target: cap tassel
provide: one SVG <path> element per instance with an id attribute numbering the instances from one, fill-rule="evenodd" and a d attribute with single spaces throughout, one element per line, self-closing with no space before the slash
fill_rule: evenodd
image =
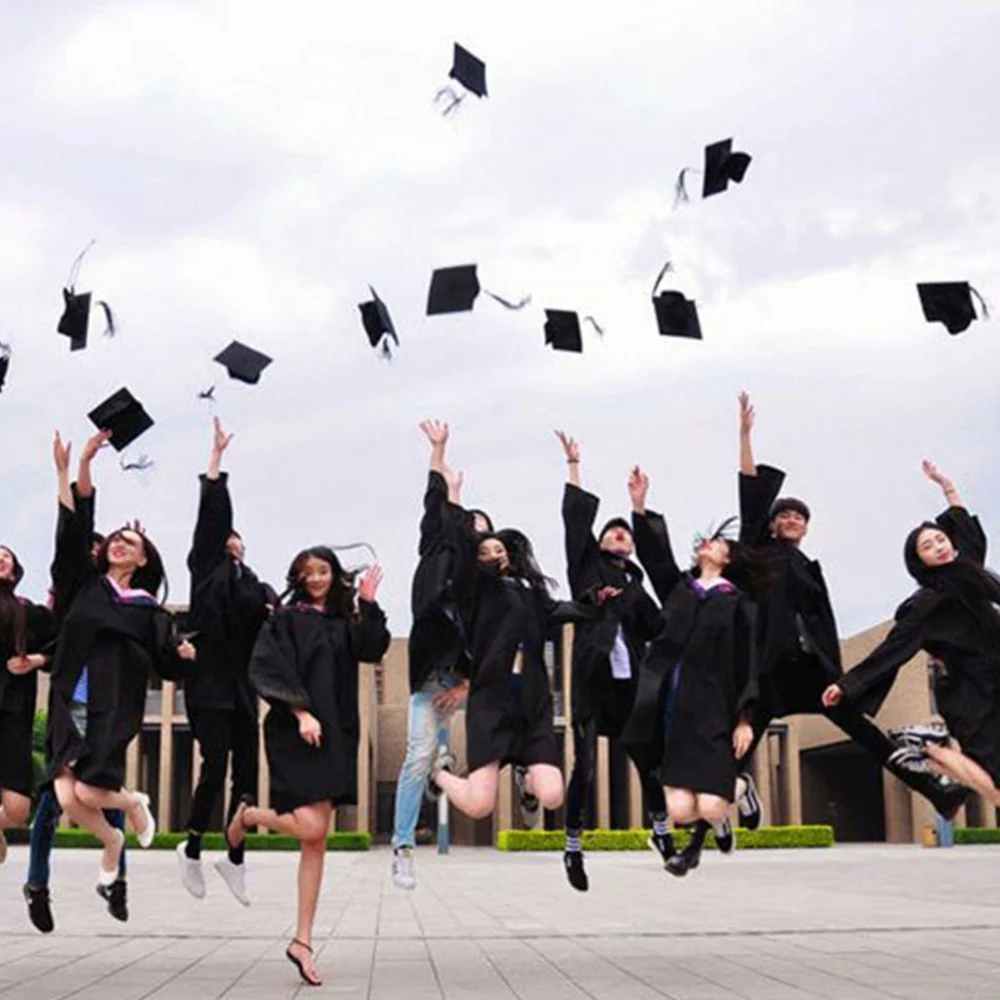
<path id="1" fill-rule="evenodd" d="M 434 99 L 434 103 L 437 104 L 445 97 L 449 98 L 449 103 L 445 106 L 442 112 L 442 117 L 446 117 L 454 111 L 464 100 L 465 95 L 459 95 L 451 85 L 446 85 L 438 90 Z"/>
<path id="2" fill-rule="evenodd" d="M 680 203 L 689 203 L 690 197 L 686 187 L 686 176 L 689 172 L 698 173 L 702 172 L 689 167 L 684 167 L 680 172 L 675 183 L 675 194 L 673 208 L 676 209 Z"/>
<path id="3" fill-rule="evenodd" d="M 589 322 L 593 327 L 598 336 L 603 337 L 605 332 L 604 330 L 591 315 L 589 315 L 584 317 L 584 322 Z"/>
<path id="4" fill-rule="evenodd" d="M 531 295 L 525 296 L 516 303 L 514 303 L 486 289 L 482 289 L 483 293 L 496 301 L 504 307 L 509 310 L 517 311 L 522 309 L 531 302 Z"/>
<path id="5" fill-rule="evenodd" d="M 393 353 L 389 343 L 389 336 L 384 336 L 381 341 L 379 351 L 380 357 L 387 362 L 391 362 L 393 358 Z"/>
<path id="6" fill-rule="evenodd" d="M 144 471 L 152 467 L 154 463 L 146 454 L 141 454 L 135 462 L 125 462 L 124 454 L 120 460 L 120 467 L 123 472 L 134 471 Z"/>
<path id="7" fill-rule="evenodd" d="M 96 238 L 93 238 L 76 257 L 72 265 L 67 279 L 67 283 L 66 287 L 72 292 L 75 286 L 82 264 L 83 259 L 88 252 L 96 242 Z"/>
<path id="8" fill-rule="evenodd" d="M 9 368 L 12 351 L 10 345 L 0 341 L 0 393 L 2 391 Z"/>
<path id="9" fill-rule="evenodd" d="M 970 285 L 970 292 L 974 294 L 979 303 L 982 313 L 983 319 L 989 319 L 990 315 L 988 307 L 986 302 L 979 291 Z"/>
<path id="10" fill-rule="evenodd" d="M 118 328 L 114 314 L 109 304 L 105 301 L 101 300 L 96 303 L 104 311 L 106 325 L 102 335 L 110 338 L 114 337 L 118 331 Z"/>
<path id="11" fill-rule="evenodd" d="M 214 396 L 215 388 L 214 384 L 207 389 L 198 393 L 198 398 L 201 400 L 207 400 L 214 403 L 215 401 Z"/>
<path id="12" fill-rule="evenodd" d="M 662 281 L 666 274 L 674 271 L 671 260 L 668 259 L 661 269 L 654 283 L 652 293 L 652 297 L 655 299 L 657 292 Z"/>

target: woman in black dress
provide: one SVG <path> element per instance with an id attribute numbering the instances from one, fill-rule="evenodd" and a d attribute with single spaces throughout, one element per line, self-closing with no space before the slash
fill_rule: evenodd
<path id="1" fill-rule="evenodd" d="M 470 635 L 471 680 L 466 719 L 468 776 L 463 778 L 449 772 L 453 762 L 447 755 L 436 760 L 430 779 L 459 810 L 476 819 L 491 815 L 495 805 L 501 767 L 513 763 L 523 811 L 530 811 L 529 804 L 556 810 L 563 802 L 563 781 L 553 725 L 552 697 L 543 654 L 544 641 L 551 623 L 588 617 L 591 610 L 571 602 L 557 602 L 549 595 L 549 581 L 537 566 L 529 540 L 520 531 L 506 529 L 480 537 L 475 555 L 456 584 Z"/>
<path id="2" fill-rule="evenodd" d="M 62 622 L 53 665 L 49 710 L 50 776 L 60 805 L 73 821 L 93 833 L 104 846 L 99 871 L 99 886 L 110 886 L 118 877 L 118 864 L 125 837 L 108 823 L 101 810 L 121 809 L 128 815 L 144 848 L 151 845 L 156 825 L 144 793 L 124 789 L 126 749 L 141 728 L 150 669 L 167 679 L 177 679 L 186 673 L 185 661 L 195 660 L 196 650 L 187 642 L 178 642 L 174 621 L 155 596 L 164 582 L 163 562 L 153 543 L 140 531 L 128 526 L 109 534 L 93 561 L 90 549 L 93 521 L 79 530 L 61 533 L 56 560 L 61 569 L 62 587 L 74 596 Z M 85 670 L 87 691 L 85 710 L 74 696 Z M 103 431 L 87 444 L 95 453 L 110 435 Z M 87 516 L 93 517 L 93 505 L 87 505 Z"/>
<path id="3" fill-rule="evenodd" d="M 261 825 L 300 840 L 299 891 L 296 934 L 286 953 L 306 983 L 317 986 L 323 983 L 312 956 L 311 938 L 322 877 L 326 843 L 333 807 L 357 802 L 358 700 L 358 663 L 379 663 L 391 641 L 384 614 L 374 599 L 383 576 L 380 566 L 373 566 L 360 580 L 357 597 L 334 552 L 322 545 L 302 551 L 294 560 L 288 572 L 290 604 L 280 608 L 260 630 L 249 665 L 250 683 L 271 706 L 263 728 L 270 775 L 271 808 L 256 807 L 244 797 L 226 832 L 230 846 L 242 844 L 248 827 Z"/>
<path id="4" fill-rule="evenodd" d="M 16 594 L 16 589 L 25 572 L 12 549 L 0 545 L 0 864 L 6 857 L 5 828 L 24 825 L 29 817 L 33 784 L 32 733 L 37 691 L 37 670 L 46 666 L 51 658 L 45 651 L 54 636 L 53 616 L 47 608 L 32 603 Z"/>
<path id="5" fill-rule="evenodd" d="M 987 542 L 977 517 L 968 513 L 951 481 L 926 460 L 922 466 L 927 477 L 941 487 L 949 507 L 932 522 L 925 522 L 911 531 L 904 545 L 905 566 L 920 587 L 897 610 L 893 629 L 872 653 L 823 693 L 823 704 L 829 707 L 846 700 L 854 703 L 874 688 L 891 682 L 898 670 L 922 649 L 941 664 L 945 672 L 936 689 L 938 707 L 960 749 L 951 745 L 948 734 L 925 726 L 902 732 L 911 749 L 900 754 L 899 762 L 912 767 L 928 766 L 975 790 L 1000 808 L 1000 615 L 994 605 L 1000 604 L 1000 580 L 984 566 Z"/>
<path id="6" fill-rule="evenodd" d="M 762 578 L 759 558 L 746 547 L 717 533 L 696 543 L 693 569 L 684 573 L 674 558 L 664 517 L 646 509 L 649 478 L 636 467 L 631 474 L 629 488 L 633 503 L 633 529 L 637 555 L 663 606 L 660 632 L 651 644 L 641 667 L 636 702 L 621 739 L 635 761 L 647 769 L 658 768 L 666 793 L 668 812 L 676 825 L 703 820 L 714 826 L 721 849 L 732 848 L 732 834 L 726 814 L 737 795 L 738 762 L 750 746 L 754 735 L 748 720 L 756 694 L 755 607 L 747 592 L 757 590 Z M 668 860 L 667 869 L 678 876 L 687 872 L 680 854 Z"/>

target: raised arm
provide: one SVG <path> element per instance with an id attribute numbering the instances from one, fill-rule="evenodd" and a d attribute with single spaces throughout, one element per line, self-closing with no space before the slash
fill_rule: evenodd
<path id="1" fill-rule="evenodd" d="M 942 489 L 948 508 L 935 519 L 939 526 L 949 534 L 960 554 L 981 565 L 985 563 L 987 547 L 987 540 L 978 517 L 969 513 L 962 500 L 952 480 L 940 472 L 934 464 L 928 460 L 923 460 L 922 467 L 925 475 Z"/>
<path id="2" fill-rule="evenodd" d="M 569 436 L 563 430 L 556 430 L 555 433 L 562 445 L 567 463 L 567 481 L 577 488 L 581 488 L 580 469 L 580 451 L 579 446 L 575 439 Z"/>
<path id="3" fill-rule="evenodd" d="M 445 454 L 449 433 L 449 427 L 447 423 L 429 419 L 421 422 L 420 427 L 431 444 L 430 470 L 443 476 L 446 462 Z"/>
<path id="4" fill-rule="evenodd" d="M 740 418 L 739 444 L 740 448 L 740 473 L 745 476 L 752 477 L 757 475 L 752 446 L 752 432 L 755 416 L 755 412 L 747 392 L 742 392 L 739 396 Z"/>
<path id="5" fill-rule="evenodd" d="M 578 600 L 601 585 L 602 581 L 598 573 L 600 552 L 598 541 L 594 535 L 594 524 L 599 506 L 599 498 L 581 488 L 579 473 L 580 452 L 577 442 L 562 431 L 555 432 L 562 444 L 568 467 L 568 475 L 563 497 L 562 512 L 567 570 L 572 597 Z"/>
<path id="6" fill-rule="evenodd" d="M 93 495 L 94 489 L 91 468 L 92 461 L 100 450 L 105 447 L 112 435 L 112 431 L 104 429 L 88 439 L 80 459 L 77 480 L 77 493 L 80 498 L 88 499 Z"/>
<path id="7" fill-rule="evenodd" d="M 74 501 L 69 478 L 69 470 L 71 447 L 71 443 L 63 444 L 58 429 L 55 434 L 53 445 L 53 456 L 57 473 L 58 497 L 60 506 L 71 512 L 74 508 Z"/>
<path id="8" fill-rule="evenodd" d="M 375 563 L 361 578 L 358 590 L 358 616 L 352 621 L 350 629 L 352 649 L 360 662 L 376 664 L 381 661 L 391 642 L 391 634 L 388 629 L 386 616 L 376 601 L 376 595 L 383 578 L 381 566 Z"/>
<path id="9" fill-rule="evenodd" d="M 637 466 L 632 469 L 629 480 L 629 491 L 632 502 L 632 519 L 637 558 L 645 570 L 661 604 L 665 603 L 682 576 L 673 553 L 665 520 L 661 514 L 647 510 L 646 503 L 649 487 L 649 477 Z"/>
<path id="10" fill-rule="evenodd" d="M 233 515 L 227 474 L 221 472 L 221 460 L 234 435 L 226 435 L 217 416 L 213 421 L 213 441 L 207 471 L 201 478 L 199 506 L 192 546 L 188 559 L 189 570 L 197 576 L 207 573 L 226 556 L 226 544 L 233 530 Z"/>

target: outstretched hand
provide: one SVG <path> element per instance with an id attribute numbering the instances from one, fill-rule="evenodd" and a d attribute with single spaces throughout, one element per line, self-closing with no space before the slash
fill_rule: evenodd
<path id="1" fill-rule="evenodd" d="M 376 563 L 367 570 L 361 579 L 358 589 L 358 595 L 360 599 L 370 603 L 374 603 L 378 589 L 382 582 L 383 578 L 383 571 L 380 564 Z"/>
<path id="2" fill-rule="evenodd" d="M 635 466 L 630 473 L 628 487 L 633 509 L 639 513 L 645 513 L 646 501 L 650 485 L 649 477 L 641 470 L 639 466 Z"/>
<path id="3" fill-rule="evenodd" d="M 428 439 L 432 446 L 441 447 L 446 444 L 449 436 L 449 425 L 445 422 L 434 420 L 424 420 L 418 425 Z"/>
<path id="4" fill-rule="evenodd" d="M 73 444 L 69 443 L 64 445 L 61 438 L 60 432 L 56 430 L 53 444 L 53 457 L 58 474 L 67 473 L 69 469 L 71 448 Z"/>
<path id="5" fill-rule="evenodd" d="M 922 462 L 922 469 L 927 478 L 938 485 L 946 492 L 954 488 L 952 480 L 939 471 L 936 465 L 929 460 L 925 459 Z"/>
<path id="6" fill-rule="evenodd" d="M 734 754 L 737 759 L 742 759 L 748 752 L 753 742 L 754 733 L 751 725 L 745 721 L 740 721 L 734 729 L 732 736 L 732 743 Z"/>
<path id="7" fill-rule="evenodd" d="M 578 442 L 572 437 L 562 430 L 556 430 L 555 433 L 562 445 L 567 462 L 578 463 L 580 460 L 580 450 Z"/>
<path id="8" fill-rule="evenodd" d="M 81 462 L 90 463 L 96 455 L 98 451 L 107 446 L 111 439 L 113 432 L 109 429 L 102 429 L 88 439 L 84 447 L 81 457 Z"/>
<path id="9" fill-rule="evenodd" d="M 449 494 L 449 500 L 453 503 L 459 503 L 464 482 L 464 473 L 461 471 L 455 471 L 449 465 L 445 464 L 442 469 L 442 475 L 447 485 Z"/>
<path id="10" fill-rule="evenodd" d="M 832 708 L 840 704 L 844 696 L 842 688 L 835 684 L 830 684 L 824 691 L 822 695 L 822 705 L 827 708 Z"/>
<path id="11" fill-rule="evenodd" d="M 740 432 L 743 434 L 749 434 L 753 429 L 755 417 L 755 411 L 747 392 L 744 391 L 739 394 L 740 420 Z"/>
<path id="12" fill-rule="evenodd" d="M 213 454 L 219 457 L 224 453 L 232 440 L 234 435 L 232 433 L 227 435 L 222 427 L 220 419 L 217 416 L 213 418 Z"/>

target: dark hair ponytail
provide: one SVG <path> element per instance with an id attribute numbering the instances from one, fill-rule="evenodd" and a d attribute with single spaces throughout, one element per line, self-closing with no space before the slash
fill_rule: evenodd
<path id="1" fill-rule="evenodd" d="M 13 564 L 13 577 L 9 580 L 0 580 L 0 645 L 14 656 L 22 656 L 26 651 L 26 616 L 24 607 L 15 595 L 16 588 L 23 576 L 24 571 L 14 552 L 10 548 L 3 546 L 11 557 Z M 6 669 L 6 663 L 0 663 L 0 669 Z"/>
<path id="2" fill-rule="evenodd" d="M 96 556 L 96 563 L 99 571 L 104 575 L 109 571 L 108 550 L 113 542 L 127 531 L 133 532 L 141 537 L 146 563 L 136 568 L 131 576 L 131 587 L 144 590 L 157 599 L 159 590 L 163 587 L 163 596 L 159 603 L 165 603 L 169 594 L 169 587 L 162 558 L 157 548 L 147 536 L 129 524 L 114 531 L 103 540 Z"/>

